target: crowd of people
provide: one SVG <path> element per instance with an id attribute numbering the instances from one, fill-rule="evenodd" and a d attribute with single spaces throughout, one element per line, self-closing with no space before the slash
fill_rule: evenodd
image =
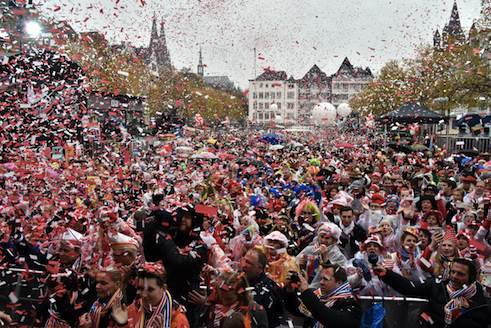
<path id="1" fill-rule="evenodd" d="M 128 157 L 109 144 L 95 159 L 73 153 L 55 161 L 45 150 L 10 153 L 0 166 L 0 215 L 1 233 L 0 256 L 3 286 L 14 287 L 27 280 L 36 289 L 21 299 L 15 289 L 2 299 L 1 322 L 21 326 L 30 317 L 32 327 L 275 327 L 298 325 L 309 327 L 358 327 L 368 319 L 358 300 L 362 296 L 415 296 L 430 300 L 423 308 L 418 320 L 422 325 L 438 327 L 486 327 L 489 315 L 488 299 L 491 288 L 490 226 L 491 164 L 486 154 L 474 158 L 451 156 L 444 151 L 401 153 L 383 147 L 380 137 L 335 132 L 287 134 L 279 144 L 252 131 L 211 131 L 186 128 L 180 137 L 161 141 L 141 151 L 138 157 Z M 21 305 L 26 299 L 30 302 L 28 308 Z"/>
<path id="2" fill-rule="evenodd" d="M 385 315 L 383 302 L 410 297 L 423 303 L 413 326 L 433 327 L 487 327 L 490 315 L 488 303 L 491 290 L 491 215 L 489 209 L 491 194 L 491 163 L 489 154 L 470 157 L 456 155 L 437 148 L 428 151 L 399 152 L 386 146 L 383 136 L 373 131 L 322 129 L 310 132 L 267 134 L 252 130 L 185 128 L 174 134 L 167 134 L 158 140 L 148 137 L 142 149 L 133 149 L 131 136 L 125 135 L 118 144 L 107 142 L 97 149 L 84 145 L 86 130 L 81 121 L 90 112 L 83 104 L 86 95 L 79 69 L 57 53 L 41 52 L 35 58 L 13 57 L 1 63 L 0 78 L 17 87 L 1 93 L 0 102 L 0 326 L 61 328 L 68 327 L 182 327 L 381 327 Z"/>

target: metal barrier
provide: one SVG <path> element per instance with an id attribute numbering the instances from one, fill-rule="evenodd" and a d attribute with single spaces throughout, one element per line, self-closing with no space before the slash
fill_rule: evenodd
<path id="1" fill-rule="evenodd" d="M 441 135 L 436 135 L 436 143 L 438 146 L 446 149 L 450 152 L 457 152 L 463 150 L 472 150 L 474 149 L 481 153 L 491 152 L 491 137 L 477 137 L 463 136 Z"/>

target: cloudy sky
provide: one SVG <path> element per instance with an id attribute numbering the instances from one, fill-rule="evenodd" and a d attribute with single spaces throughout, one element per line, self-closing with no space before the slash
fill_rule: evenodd
<path id="1" fill-rule="evenodd" d="M 103 32 L 111 42 L 127 41 L 137 46 L 148 45 L 153 14 L 165 21 L 167 40 L 172 62 L 178 68 L 189 67 L 196 71 L 199 47 L 203 47 L 204 63 L 208 66 L 204 74 L 217 75 L 227 75 L 242 87 L 247 87 L 247 81 L 254 77 L 254 56 L 253 49 L 257 47 L 257 73 L 268 67 L 278 70 L 285 70 L 296 78 L 300 77 L 315 63 L 328 74 L 334 73 L 346 55 L 355 66 L 370 66 L 376 73 L 389 59 L 400 59 L 413 56 L 416 46 L 431 43 L 433 30 L 440 28 L 448 21 L 454 0 L 45 0 L 39 5 L 44 15 L 68 20 L 77 31 L 97 30 Z M 479 14 L 481 0 L 457 0 L 463 29 L 467 30 Z"/>

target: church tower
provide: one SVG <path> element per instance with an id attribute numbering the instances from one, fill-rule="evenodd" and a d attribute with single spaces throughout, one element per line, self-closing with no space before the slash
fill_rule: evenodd
<path id="1" fill-rule="evenodd" d="M 154 14 L 152 24 L 151 34 L 149 46 L 147 49 L 145 58 L 146 62 L 154 72 L 158 72 L 164 69 L 171 69 L 171 64 L 170 55 L 167 47 L 165 33 L 165 28 L 162 20 L 160 30 L 160 36 L 157 28 L 157 19 L 155 13 Z"/>
<path id="2" fill-rule="evenodd" d="M 465 41 L 465 35 L 462 29 L 457 5 L 456 0 L 455 0 L 453 6 L 450 19 L 448 23 L 444 28 L 442 33 L 443 37 L 444 47 L 448 46 L 450 44 L 463 44 Z"/>
<path id="3" fill-rule="evenodd" d="M 171 68 L 171 64 L 170 55 L 167 45 L 166 40 L 165 28 L 165 24 L 164 21 L 161 21 L 161 29 L 159 39 L 159 52 L 161 57 L 160 58 L 160 65 L 162 68 L 169 69 Z"/>
<path id="4" fill-rule="evenodd" d="M 202 60 L 202 51 L 200 46 L 199 55 L 199 62 L 197 68 L 197 74 L 203 78 L 204 76 L 204 66 Z"/>
<path id="5" fill-rule="evenodd" d="M 435 49 L 441 49 L 441 37 L 438 29 L 437 29 L 434 34 L 433 39 L 433 45 Z"/>

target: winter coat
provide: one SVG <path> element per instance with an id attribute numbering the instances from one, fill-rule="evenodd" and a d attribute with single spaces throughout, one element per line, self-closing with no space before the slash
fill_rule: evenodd
<path id="1" fill-rule="evenodd" d="M 424 283 L 416 282 L 412 282 L 400 275 L 388 270 L 381 279 L 386 283 L 402 294 L 408 296 L 419 297 L 428 299 L 429 301 L 423 309 L 423 312 L 420 318 L 420 323 L 422 327 L 428 327 L 441 328 L 445 327 L 444 317 L 445 317 L 444 307 L 450 300 L 449 294 L 447 288 L 448 280 L 444 281 L 433 279 L 427 279 Z M 491 313 L 488 301 L 484 298 L 483 290 L 480 284 L 477 284 L 477 292 L 470 300 L 470 307 L 452 323 L 449 327 L 454 328 L 460 327 L 473 328 L 487 327 Z M 434 323 L 432 326 L 428 320 L 425 320 L 423 313 L 428 315 Z"/>

